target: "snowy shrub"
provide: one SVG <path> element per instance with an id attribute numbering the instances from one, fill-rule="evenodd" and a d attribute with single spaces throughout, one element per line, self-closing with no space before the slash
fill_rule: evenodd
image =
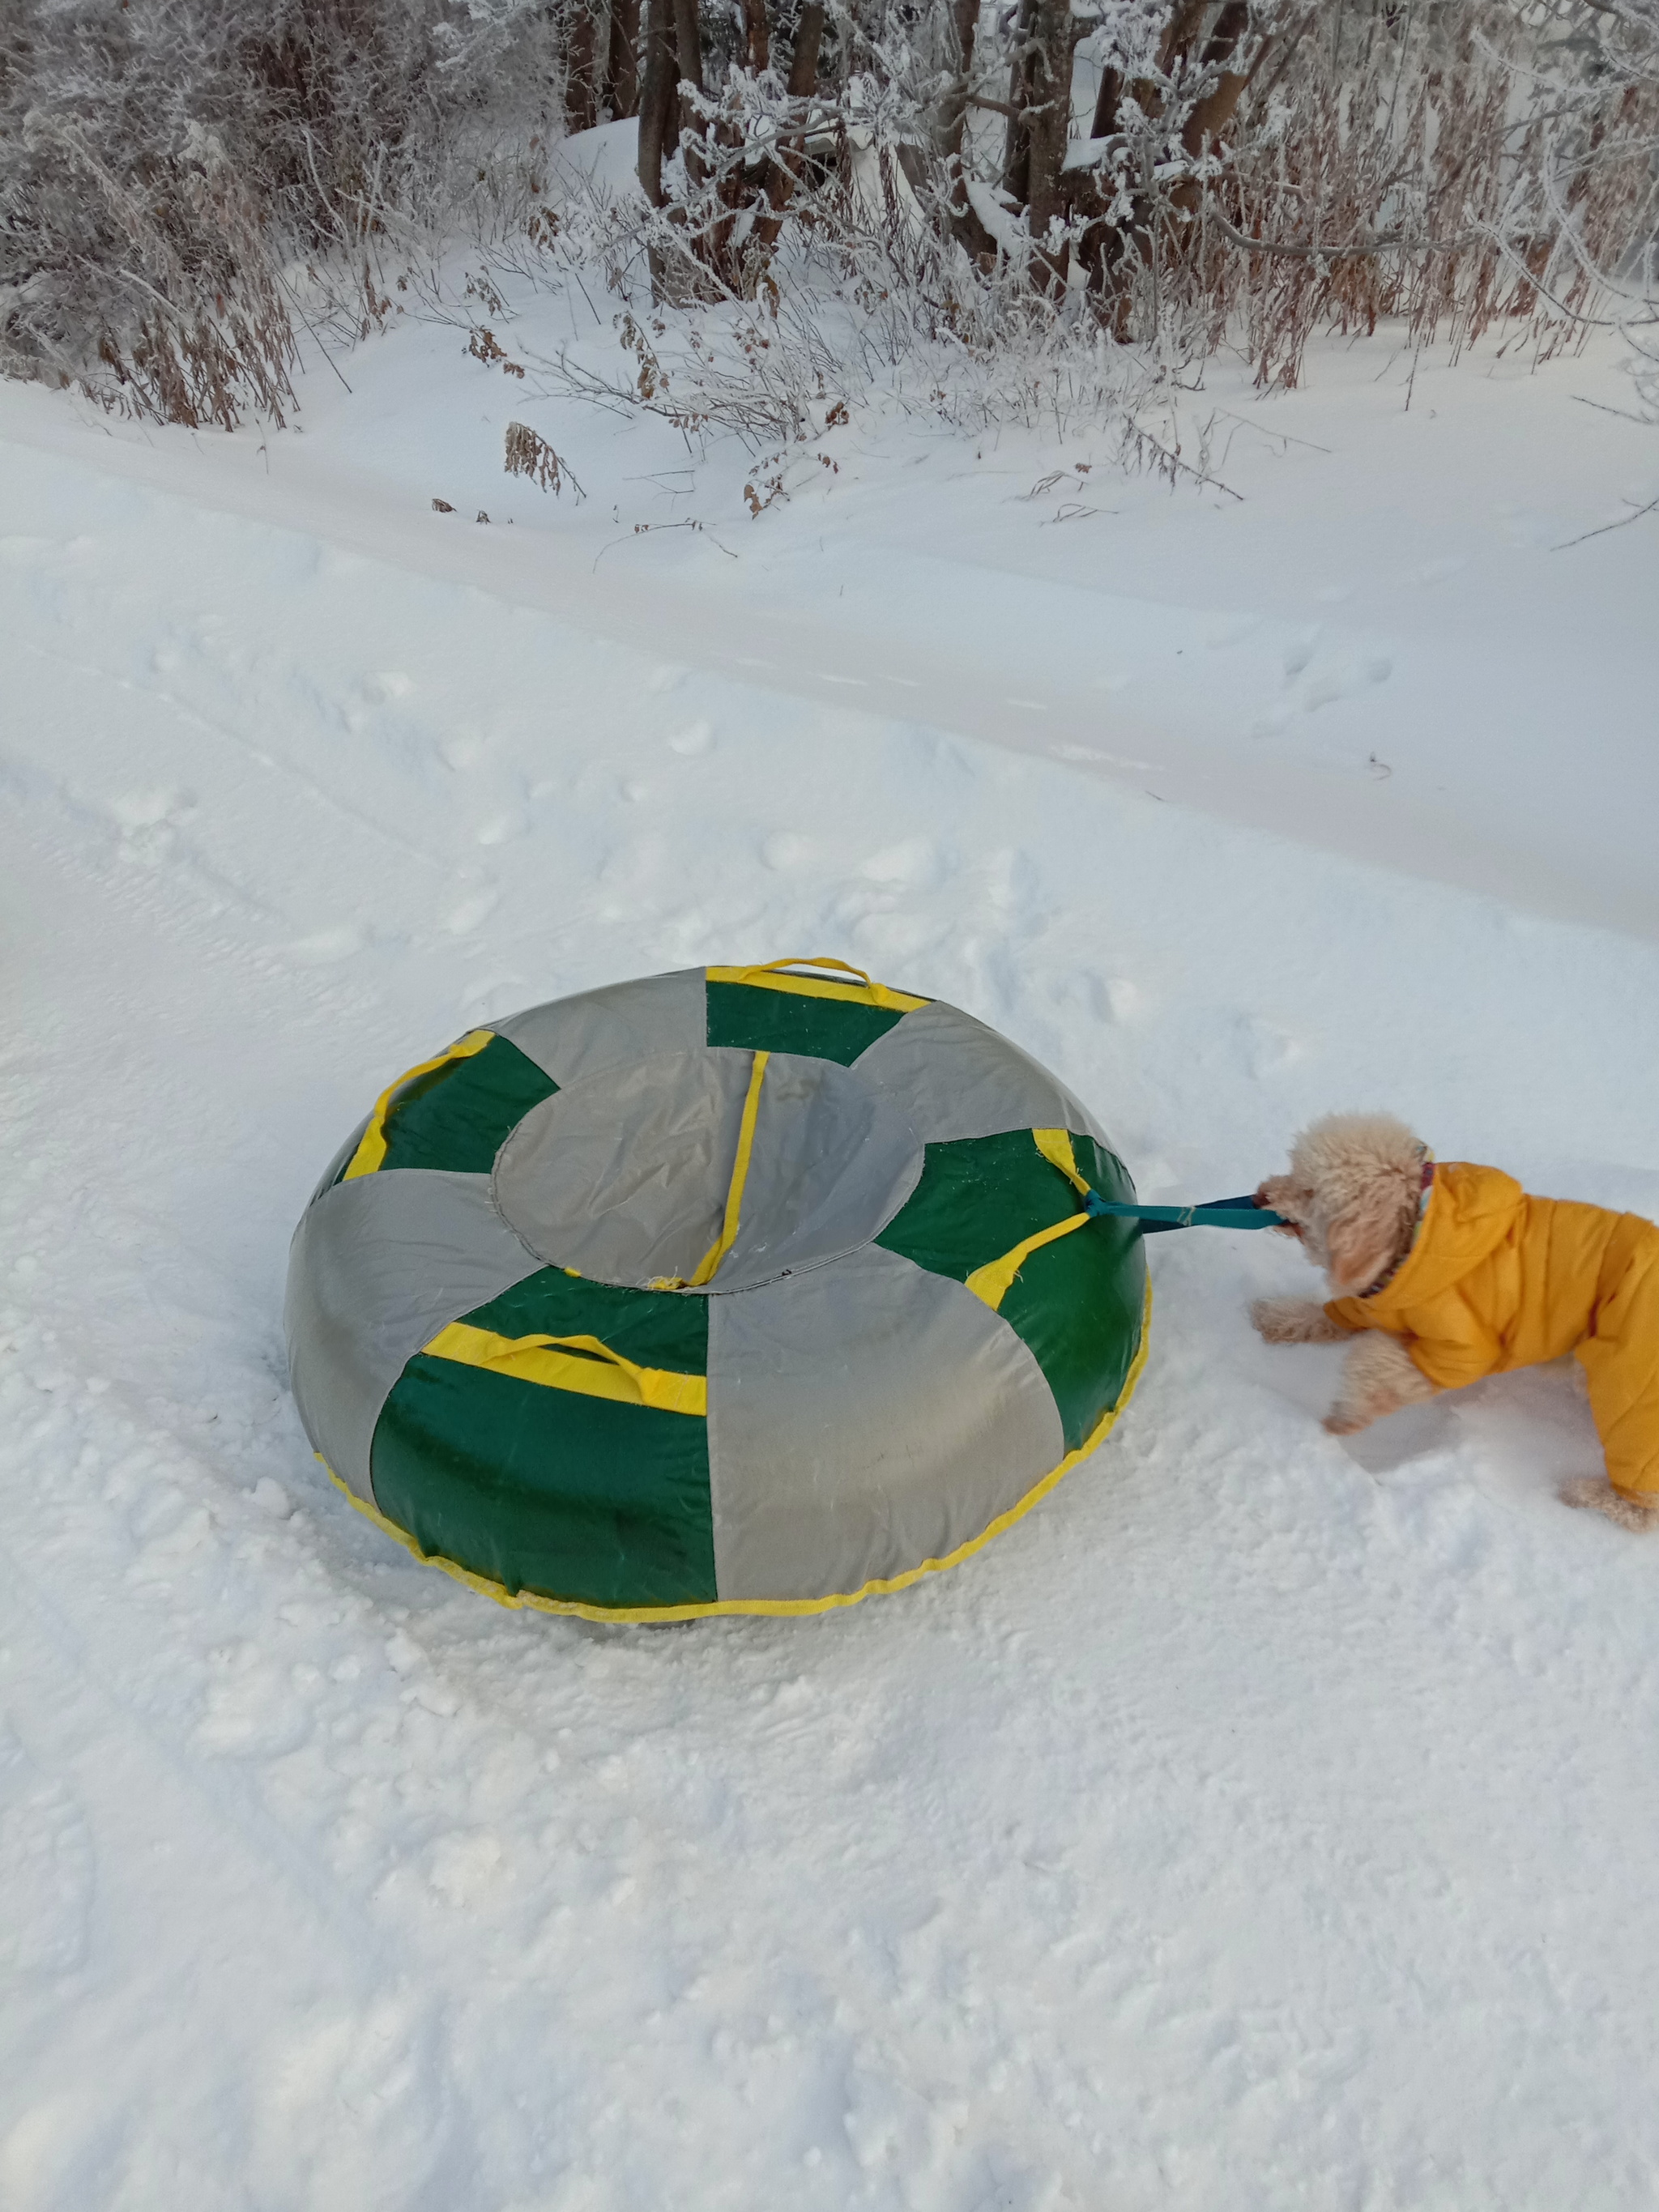
<path id="1" fill-rule="evenodd" d="M 1612 283 L 1638 298 L 1656 231 L 1659 0 L 0 0 L 0 370 L 76 382 L 108 402 L 173 421 L 232 423 L 247 406 L 283 419 L 300 336 L 365 337 L 408 285 L 434 300 L 446 245 L 465 237 L 568 278 L 583 254 L 615 284 L 636 331 L 647 305 L 684 322 L 662 332 L 664 386 L 643 362 L 626 384 L 635 398 L 779 441 L 828 394 L 851 406 L 866 387 L 968 425 L 1097 408 L 1116 415 L 1224 343 L 1243 348 L 1262 381 L 1293 382 L 1312 333 L 1401 323 L 1411 339 L 1466 343 L 1498 322 L 1545 350 L 1582 331 Z M 549 185 L 558 130 L 638 113 L 638 191 L 601 207 Z"/>
<path id="2" fill-rule="evenodd" d="M 1032 287 L 1013 264 L 976 271 L 959 244 L 920 219 L 896 161 L 872 150 L 856 164 L 856 188 L 816 198 L 811 220 L 789 224 L 750 296 L 706 267 L 664 302 L 659 280 L 685 243 L 666 213 L 572 182 L 562 196 L 559 230 L 529 251 L 504 240 L 490 258 L 494 276 L 577 282 L 592 298 L 597 274 L 615 299 L 616 368 L 605 367 L 587 344 L 550 358 L 519 346 L 546 386 L 618 412 L 646 411 L 672 423 L 695 448 L 718 435 L 736 435 L 757 459 L 753 504 L 768 505 L 788 489 L 797 468 L 834 467 L 815 442 L 856 412 L 929 420 L 973 436 L 1012 422 L 1056 432 L 1115 427 L 1124 459 L 1172 474 L 1207 472 L 1206 453 L 1186 449 L 1169 413 L 1172 367 L 1150 349 L 1116 343 L 1095 318 Z"/>
<path id="3" fill-rule="evenodd" d="M 1311 331 L 1403 319 L 1413 339 L 1475 337 L 1498 318 L 1519 320 L 1544 347 L 1576 330 L 1607 270 L 1653 233 L 1659 98 L 1650 60 L 1654 0 L 1021 0 L 1006 9 L 881 0 L 848 11 L 827 60 L 819 9 L 800 9 L 786 78 L 769 59 L 776 41 L 757 3 L 690 44 L 696 0 L 652 9 L 641 132 L 639 227 L 662 303 L 754 295 L 790 266 L 787 233 L 810 231 L 869 273 L 872 210 L 961 253 L 907 247 L 908 260 L 964 313 L 996 319 L 1017 347 L 1029 331 L 968 295 L 1018 287 L 1051 301 L 1080 303 L 1109 334 L 1180 358 L 1237 339 L 1266 381 L 1292 381 Z"/>
<path id="4" fill-rule="evenodd" d="M 361 333 L 387 313 L 386 244 L 402 224 L 453 222 L 468 196 L 488 187 L 503 143 L 532 160 L 555 82 L 556 38 L 546 8 L 521 0 L 4 0 L 0 8 L 0 370 L 79 384 L 104 399 L 171 421 L 229 424 L 249 405 L 281 420 L 289 404 L 296 327 L 325 319 L 343 337 Z"/>

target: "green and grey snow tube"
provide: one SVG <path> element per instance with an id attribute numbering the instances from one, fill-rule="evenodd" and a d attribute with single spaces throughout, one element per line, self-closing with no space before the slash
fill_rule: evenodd
<path id="1" fill-rule="evenodd" d="M 325 1175 L 295 1234 L 285 1316 L 293 1389 L 313 1446 L 354 1502 L 417 1553 L 503 1601 L 622 1620 L 819 1612 L 956 1564 L 1018 1516 L 1099 1441 L 1128 1399 L 1145 1356 L 1146 1278 L 1139 1224 L 1087 1214 L 1087 1193 L 1132 1200 L 1131 1180 L 1086 1110 L 1040 1065 L 956 1008 L 878 985 L 836 962 L 684 970 L 558 1000 L 476 1030 L 393 1084 Z"/>

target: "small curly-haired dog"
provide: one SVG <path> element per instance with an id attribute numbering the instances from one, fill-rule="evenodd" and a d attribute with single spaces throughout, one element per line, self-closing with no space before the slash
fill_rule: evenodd
<path id="1" fill-rule="evenodd" d="M 1331 1301 L 1264 1297 L 1250 1309 L 1256 1328 L 1268 1342 L 1333 1342 L 1358 1335 L 1325 1428 L 1349 1434 L 1401 1407 L 1486 1376 L 1574 1352 L 1585 1370 L 1607 1474 L 1575 1479 L 1559 1494 L 1632 1530 L 1659 1527 L 1659 1227 L 1640 1218 L 1577 1203 L 1532 1198 L 1501 1170 L 1464 1163 L 1437 1164 L 1406 1125 L 1386 1115 L 1340 1114 L 1316 1121 L 1294 1140 L 1289 1173 L 1264 1180 L 1257 1193 L 1328 1275 Z"/>

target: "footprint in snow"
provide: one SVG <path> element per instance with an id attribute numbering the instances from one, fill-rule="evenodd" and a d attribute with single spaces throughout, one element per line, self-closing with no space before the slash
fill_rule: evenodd
<path id="1" fill-rule="evenodd" d="M 381 704 L 406 699 L 413 696 L 417 688 L 415 680 L 402 672 L 390 671 L 382 672 L 365 680 L 362 687 L 362 696 L 369 704 Z"/>
<path id="2" fill-rule="evenodd" d="M 1096 1020 L 1114 1024 L 1133 1018 L 1142 1002 L 1136 986 L 1124 978 L 1107 978 L 1095 970 L 1079 969 L 1062 976 L 1051 993 L 1053 1003 L 1060 1008 L 1083 1006 Z"/>
<path id="3" fill-rule="evenodd" d="M 462 773 L 475 768 L 484 754 L 485 744 L 482 736 L 474 732 L 462 732 L 440 740 L 437 746 L 438 756 L 453 772 Z"/>
<path id="4" fill-rule="evenodd" d="M 694 722 L 684 729 L 669 736 L 666 742 L 670 749 L 682 756 L 690 757 L 704 754 L 712 749 L 714 740 L 713 727 L 708 721 L 703 720 Z"/>
<path id="5" fill-rule="evenodd" d="M 452 934 L 459 936 L 468 934 L 477 928 L 488 917 L 499 902 L 500 893 L 494 886 L 481 889 L 459 901 L 444 918 L 444 927 Z"/>
<path id="6" fill-rule="evenodd" d="M 761 858 L 764 866 L 775 872 L 787 872 L 800 867 L 810 855 L 810 847 L 806 839 L 794 833 L 784 831 L 773 834 L 764 840 L 761 848 Z"/>
<path id="7" fill-rule="evenodd" d="M 94 1856 L 90 1833 L 80 1802 L 63 1783 L 37 1765 L 9 1728 L 0 1723 L 0 1885 L 8 1909 L 0 1921 L 0 1969 L 9 1978 L 29 1975 L 58 1976 L 74 1972 L 84 1961 L 94 1885 Z"/>
<path id="8" fill-rule="evenodd" d="M 903 841 L 874 854 L 862 863 L 860 872 L 866 879 L 884 885 L 930 890 L 937 887 L 946 872 L 942 855 L 933 840 L 923 837 Z"/>
<path id="9" fill-rule="evenodd" d="M 1289 696 L 1255 717 L 1249 726 L 1249 736 L 1259 738 L 1276 734 L 1285 729 L 1297 716 L 1310 714 L 1328 704 L 1358 696 L 1388 680 L 1393 671 L 1389 656 L 1376 651 L 1358 652 L 1323 659 L 1309 668 L 1309 657 L 1297 659 L 1298 647 L 1286 656 L 1287 681 L 1293 685 Z M 1297 685 L 1293 680 L 1306 670 L 1305 680 Z"/>
<path id="10" fill-rule="evenodd" d="M 1258 1079 L 1278 1073 L 1305 1057 L 1306 1047 L 1291 1033 L 1258 1018 L 1241 1018 L 1238 1028 L 1240 1057 L 1251 1078 Z"/>
<path id="11" fill-rule="evenodd" d="M 1318 667 L 1310 674 L 1297 700 L 1303 712 L 1310 714 L 1328 704 L 1358 695 L 1388 680 L 1393 670 L 1390 658 L 1379 653 L 1352 655 Z"/>
<path id="12" fill-rule="evenodd" d="M 1282 665 L 1287 684 L 1294 681 L 1308 665 L 1315 653 L 1320 634 L 1318 627 L 1315 626 L 1287 643 L 1284 651 Z"/>
<path id="13" fill-rule="evenodd" d="M 342 963 L 363 951 L 370 941 L 370 931 L 362 924 L 341 924 L 313 933 L 282 947 L 288 958 L 296 965 L 317 967 Z"/>
<path id="14" fill-rule="evenodd" d="M 111 811 L 118 827 L 120 858 L 146 866 L 159 866 L 174 854 L 179 827 L 195 812 L 198 802 L 191 792 L 161 788 L 120 794 L 111 801 Z"/>

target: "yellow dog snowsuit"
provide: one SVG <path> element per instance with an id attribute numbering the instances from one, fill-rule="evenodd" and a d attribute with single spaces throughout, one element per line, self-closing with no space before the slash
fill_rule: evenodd
<path id="1" fill-rule="evenodd" d="M 1372 1294 L 1334 1299 L 1324 1310 L 1344 1329 L 1380 1329 L 1402 1340 L 1414 1364 L 1437 1388 L 1458 1388 L 1484 1376 L 1576 1353 L 1583 1368 L 1612 1483 L 1646 1504 L 1659 1504 L 1659 1227 L 1641 1218 L 1582 1204 L 1529 1197 L 1506 1173 L 1473 1164 L 1437 1165 L 1415 1242 L 1397 1273 Z"/>

